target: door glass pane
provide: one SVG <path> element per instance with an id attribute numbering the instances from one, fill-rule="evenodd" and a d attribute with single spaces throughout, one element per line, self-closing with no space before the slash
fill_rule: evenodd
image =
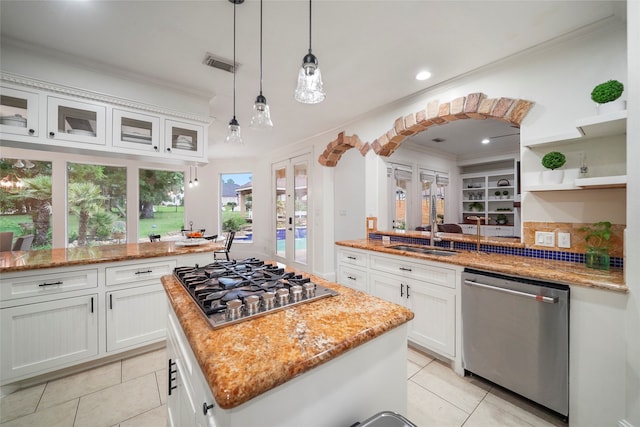
<path id="1" fill-rule="evenodd" d="M 431 202 L 430 204 L 431 197 L 431 193 L 432 183 L 429 181 L 422 181 L 421 200 L 421 223 L 424 227 L 431 224 L 430 211 L 431 213 Z"/>
<path id="2" fill-rule="evenodd" d="M 68 197 L 67 234 L 69 247 L 116 244 L 127 242 L 125 237 L 126 227 L 126 167 L 120 167 L 100 165 L 67 163 L 67 193 Z"/>
<path id="3" fill-rule="evenodd" d="M 193 226 L 199 229 L 197 225 L 184 224 L 184 173 L 180 171 L 139 169 L 139 199 L 138 242 L 145 242 L 150 241 L 150 236 L 160 236 L 160 241 L 182 239 L 182 228 L 188 229 Z"/>
<path id="4" fill-rule="evenodd" d="M 397 177 L 395 180 L 395 205 L 393 221 L 393 229 L 405 230 L 407 222 L 407 205 L 408 201 L 407 197 L 408 193 L 408 189 L 410 181 L 402 177 Z"/>
<path id="5" fill-rule="evenodd" d="M 121 122 L 121 133 L 120 137 L 122 141 L 150 145 L 152 144 L 153 130 L 153 123 L 151 122 L 138 120 L 127 117 L 122 117 Z"/>
<path id="6" fill-rule="evenodd" d="M 88 111 L 60 105 L 58 108 L 58 132 L 96 137 L 97 121 L 97 113 L 94 111 Z"/>
<path id="7" fill-rule="evenodd" d="M 221 192 L 222 226 L 221 228 L 223 232 L 236 231 L 234 242 L 252 242 L 252 212 L 253 208 L 252 201 L 253 196 L 252 173 L 221 174 Z"/>
<path id="8" fill-rule="evenodd" d="M 8 232 L 12 233 L 11 249 L 18 237 L 34 235 L 30 247 L 23 246 L 20 250 L 45 249 L 52 248 L 52 183 L 51 179 L 52 163 L 48 162 L 24 159 L 0 158 L 0 232 Z"/>
<path id="9" fill-rule="evenodd" d="M 307 173 L 307 164 L 296 164 L 294 167 L 294 211 L 295 218 L 294 225 L 294 235 L 295 253 L 294 258 L 296 262 L 307 263 L 307 216 L 308 212 L 307 205 L 308 198 Z"/>
<path id="10" fill-rule="evenodd" d="M 27 127 L 28 109 L 28 100 L 25 98 L 20 98 L 3 95 L 0 98 L 0 124 L 5 125 L 19 127 Z"/>
<path id="11" fill-rule="evenodd" d="M 287 209 L 286 202 L 286 168 L 275 169 L 275 196 L 276 204 L 275 202 L 276 234 L 276 255 L 280 257 L 285 257 L 286 253 L 286 238 L 287 220 L 286 213 Z"/>

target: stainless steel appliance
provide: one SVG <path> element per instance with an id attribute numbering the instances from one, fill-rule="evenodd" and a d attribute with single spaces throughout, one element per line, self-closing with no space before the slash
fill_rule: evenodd
<path id="1" fill-rule="evenodd" d="M 311 302 L 323 298 L 338 295 L 338 293 L 326 287 L 311 282 L 309 278 L 293 272 L 286 272 L 283 266 L 272 264 L 253 258 L 242 260 L 219 260 L 204 266 L 174 268 L 174 275 L 185 288 L 214 328 L 226 326 L 297 305 Z"/>
<path id="2" fill-rule="evenodd" d="M 568 418 L 569 387 L 569 290 L 568 286 L 508 276 L 470 269 L 465 269 L 462 276 L 462 325 L 463 341 L 462 358 L 465 371 L 475 374 L 540 404 Z"/>

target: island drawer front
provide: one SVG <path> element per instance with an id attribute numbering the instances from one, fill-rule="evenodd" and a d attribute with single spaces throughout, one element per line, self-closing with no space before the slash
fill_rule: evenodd
<path id="1" fill-rule="evenodd" d="M 367 254 L 349 250 L 341 249 L 338 252 L 338 263 L 347 263 L 353 265 L 365 267 L 367 266 Z"/>
<path id="2" fill-rule="evenodd" d="M 149 262 L 134 264 L 113 266 L 105 268 L 106 280 L 106 286 L 116 286 L 134 284 L 149 281 L 157 281 L 164 275 L 172 274 L 176 264 L 175 259 L 170 259 L 157 262 Z"/>
<path id="3" fill-rule="evenodd" d="M 370 269 L 390 273 L 401 276 L 427 282 L 431 284 L 456 289 L 456 275 L 455 270 L 442 267 L 435 266 L 406 261 L 398 258 L 395 258 L 373 255 L 370 258 Z"/>
<path id="4" fill-rule="evenodd" d="M 350 268 L 347 266 L 339 266 L 339 275 L 338 280 L 340 284 L 347 286 L 353 289 L 359 290 L 365 292 L 369 292 L 367 280 L 368 279 L 366 271 L 355 268 Z"/>
<path id="5" fill-rule="evenodd" d="M 66 292 L 92 288 L 97 288 L 98 284 L 98 269 L 85 269 L 74 271 L 62 271 L 50 272 L 46 274 L 30 275 L 31 276 L 18 275 L 14 277 L 3 277 L 0 286 L 0 294 L 3 301 Z"/>

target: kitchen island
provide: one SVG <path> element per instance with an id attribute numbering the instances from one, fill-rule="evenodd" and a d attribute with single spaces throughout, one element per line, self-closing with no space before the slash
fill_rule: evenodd
<path id="1" fill-rule="evenodd" d="M 189 294 L 174 276 L 163 276 L 162 281 L 169 300 L 168 352 L 170 376 L 169 417 L 172 425 L 215 425 L 219 427 L 282 426 L 349 426 L 385 409 L 406 414 L 406 348 L 407 323 L 414 315 L 406 308 L 312 276 L 313 282 L 337 291 L 339 295 L 296 306 L 247 321 L 214 330 Z"/>

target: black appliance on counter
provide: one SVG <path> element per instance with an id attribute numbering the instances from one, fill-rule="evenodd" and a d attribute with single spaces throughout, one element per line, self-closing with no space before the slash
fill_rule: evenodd
<path id="1" fill-rule="evenodd" d="M 282 265 L 272 264 L 253 258 L 242 260 L 218 260 L 205 266 L 181 267 L 174 268 L 174 275 L 185 288 L 214 328 L 219 328 L 301 304 L 308 303 L 323 298 L 338 295 L 337 292 L 312 282 L 309 278 L 293 272 L 287 272 Z"/>

